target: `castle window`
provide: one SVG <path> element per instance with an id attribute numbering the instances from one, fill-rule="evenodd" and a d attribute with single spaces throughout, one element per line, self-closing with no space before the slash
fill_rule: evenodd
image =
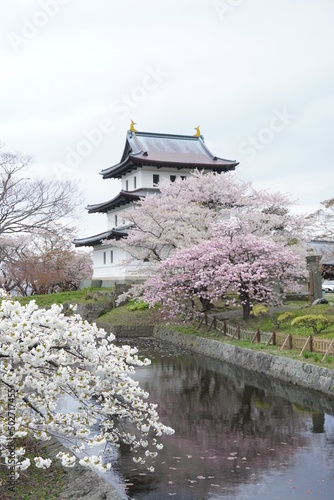
<path id="1" fill-rule="evenodd" d="M 103 255 L 103 264 L 106 264 L 106 260 L 107 260 L 106 256 L 106 252 L 104 250 Z"/>
<path id="2" fill-rule="evenodd" d="M 134 175 L 134 189 L 136 189 L 137 185 L 136 175 L 135 177 Z"/>
<path id="3" fill-rule="evenodd" d="M 170 175 L 170 180 L 171 182 L 175 182 L 176 180 L 176 175 Z"/>
<path id="4" fill-rule="evenodd" d="M 153 183 L 154 187 L 155 185 L 159 184 L 159 175 L 157 174 L 153 174 Z"/>
<path id="5" fill-rule="evenodd" d="M 112 265 L 114 260 L 113 251 L 110 251 L 110 262 Z"/>
<path id="6" fill-rule="evenodd" d="M 129 182 L 127 179 L 126 181 L 126 191 L 128 191 L 129 186 Z"/>
<path id="7" fill-rule="evenodd" d="M 118 224 L 118 218 L 116 214 L 115 217 L 115 228 Z"/>
<path id="8" fill-rule="evenodd" d="M 181 176 L 181 179 L 184 180 L 188 177 L 185 176 Z"/>

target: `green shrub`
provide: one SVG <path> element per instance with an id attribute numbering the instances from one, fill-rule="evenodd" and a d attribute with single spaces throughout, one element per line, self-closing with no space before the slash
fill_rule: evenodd
<path id="1" fill-rule="evenodd" d="M 292 312 L 287 312 L 289 311 L 279 314 L 273 314 L 271 317 L 272 320 L 274 324 L 275 328 L 279 329 L 280 325 L 281 324 L 286 322 L 295 316 L 294 315 Z"/>
<path id="2" fill-rule="evenodd" d="M 329 326 L 334 324 L 334 316 L 325 316 L 320 314 L 318 315 L 306 315 L 300 316 L 294 319 L 291 323 L 292 327 L 293 326 L 308 328 L 312 328 L 314 334 L 318 334 Z"/>
<path id="3" fill-rule="evenodd" d="M 132 299 L 127 307 L 128 310 L 131 311 L 144 310 L 149 308 L 149 304 L 143 301 L 138 301 L 137 299 Z"/>
<path id="4" fill-rule="evenodd" d="M 258 317 L 263 314 L 266 314 L 268 311 L 268 307 L 265 306 L 260 304 L 255 304 L 257 305 L 254 305 L 252 310 L 250 314 L 254 317 Z"/>

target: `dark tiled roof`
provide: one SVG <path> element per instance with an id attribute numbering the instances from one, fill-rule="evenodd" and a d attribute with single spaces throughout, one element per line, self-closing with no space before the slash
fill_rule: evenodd
<path id="1" fill-rule="evenodd" d="M 88 210 L 88 213 L 103 213 L 107 212 L 112 209 L 117 208 L 123 205 L 136 201 L 150 193 L 156 193 L 160 190 L 153 188 L 143 188 L 132 191 L 122 191 L 114 198 L 108 201 L 97 204 L 89 205 L 85 208 Z"/>
<path id="2" fill-rule="evenodd" d="M 73 244 L 74 243 L 76 247 L 87 246 L 92 246 L 99 245 L 104 240 L 119 239 L 124 237 L 128 235 L 127 234 L 126 231 L 121 229 L 117 230 L 116 229 L 112 229 L 102 233 L 84 238 L 78 239 L 73 240 Z"/>
<path id="3" fill-rule="evenodd" d="M 217 157 L 212 154 L 208 149 L 205 144 L 202 136 L 198 137 L 193 136 L 137 132 L 128 131 L 124 151 L 120 163 L 110 167 L 101 171 L 102 178 L 120 178 L 125 174 L 135 169 L 144 165 L 156 166 L 157 168 L 166 167 L 170 167 L 179 169 L 184 168 L 196 169 L 195 168 L 211 170 L 218 172 L 223 172 L 236 169 L 238 162 Z"/>

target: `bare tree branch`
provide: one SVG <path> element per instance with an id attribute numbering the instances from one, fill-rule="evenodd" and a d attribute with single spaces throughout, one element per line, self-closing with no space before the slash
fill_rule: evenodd
<path id="1" fill-rule="evenodd" d="M 31 160 L 29 157 L 18 154 L 13 154 L 6 152 L 0 152 L 0 235 L 7 235 L 17 233 L 37 233 L 42 230 L 52 233 L 56 233 L 64 219 L 71 217 L 75 214 L 75 210 L 80 202 L 77 187 L 70 181 L 61 182 L 51 179 L 31 179 L 27 173 L 27 168 Z"/>

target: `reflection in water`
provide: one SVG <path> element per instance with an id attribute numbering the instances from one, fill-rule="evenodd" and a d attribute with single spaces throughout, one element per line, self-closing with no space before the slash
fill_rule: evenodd
<path id="1" fill-rule="evenodd" d="M 136 379 L 150 394 L 150 400 L 159 403 L 158 411 L 162 422 L 173 427 L 176 433 L 163 439 L 165 446 L 156 459 L 154 475 L 138 468 L 125 448 L 121 448 L 118 460 L 114 465 L 127 485 L 127 493 L 131 499 L 164 500 L 168 498 L 195 500 L 237 498 L 242 499 L 263 498 L 316 498 L 333 499 L 334 485 L 334 401 L 327 397 L 291 386 L 208 358 L 182 352 L 164 352 L 165 346 L 155 340 L 156 350 L 148 353 L 153 362 L 151 366 L 137 369 Z"/>

